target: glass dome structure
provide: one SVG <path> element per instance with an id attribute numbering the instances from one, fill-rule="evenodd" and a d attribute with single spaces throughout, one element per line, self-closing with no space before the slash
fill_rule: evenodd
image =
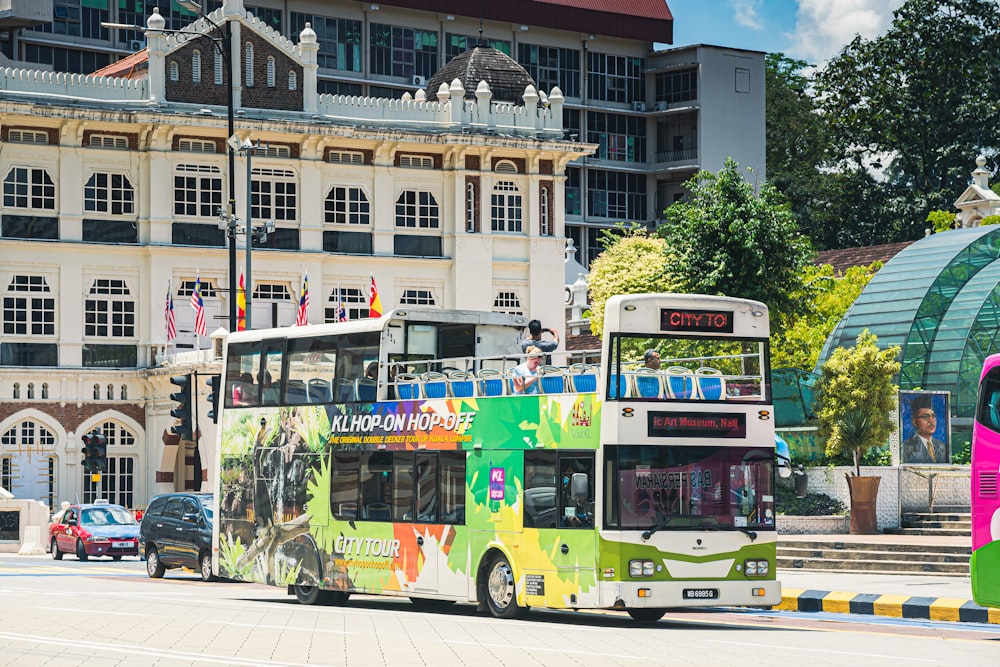
<path id="1" fill-rule="evenodd" d="M 931 235 L 912 244 L 897 254 L 876 274 L 844 316 L 828 339 L 820 356 L 817 371 L 836 347 L 852 347 L 863 329 L 868 329 L 878 337 L 880 347 L 899 345 L 901 369 L 897 382 L 902 390 L 922 390 L 950 391 L 953 422 L 956 426 L 967 424 L 974 413 L 977 386 L 984 357 L 1000 351 L 1000 225 L 953 230 Z"/>

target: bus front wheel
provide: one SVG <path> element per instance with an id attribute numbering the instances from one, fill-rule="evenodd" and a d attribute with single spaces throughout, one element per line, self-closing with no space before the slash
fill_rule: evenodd
<path id="1" fill-rule="evenodd" d="M 516 618 L 522 616 L 527 610 L 517 604 L 515 582 L 512 569 L 506 558 L 501 555 L 496 557 L 490 566 L 486 583 L 487 603 L 490 611 L 495 618 Z"/>
<path id="2" fill-rule="evenodd" d="M 667 610 L 660 608 L 637 608 L 633 609 L 629 609 L 628 614 L 635 620 L 639 622 L 651 623 L 660 620 L 664 615 Z"/>

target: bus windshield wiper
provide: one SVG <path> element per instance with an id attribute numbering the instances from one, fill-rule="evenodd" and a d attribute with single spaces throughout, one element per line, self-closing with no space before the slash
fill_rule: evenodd
<path id="1" fill-rule="evenodd" d="M 757 532 L 744 527 L 740 527 L 736 529 L 745 534 L 749 537 L 752 542 L 756 540 L 757 536 Z"/>
<path id="2" fill-rule="evenodd" d="M 657 522 L 647 530 L 642 533 L 641 537 L 643 541 L 648 541 L 656 532 L 665 528 L 671 524 L 676 519 L 680 518 L 680 515 L 669 515 Z"/>

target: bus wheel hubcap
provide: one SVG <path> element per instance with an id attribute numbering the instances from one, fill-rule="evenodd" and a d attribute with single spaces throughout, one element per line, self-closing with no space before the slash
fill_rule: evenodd
<path id="1" fill-rule="evenodd" d="M 513 575 L 510 566 L 504 561 L 499 561 L 493 566 L 488 583 L 488 588 L 489 596 L 497 607 L 502 609 L 507 607 L 512 601 L 514 594 L 514 584 Z"/>

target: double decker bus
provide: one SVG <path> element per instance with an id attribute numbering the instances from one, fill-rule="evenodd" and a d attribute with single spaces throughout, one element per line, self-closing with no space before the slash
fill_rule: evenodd
<path id="1" fill-rule="evenodd" d="M 972 551 L 970 561 L 970 569 L 973 598 L 981 606 L 1000 607 L 1000 497 L 997 484 L 1000 471 L 1000 354 L 986 357 L 980 379 L 971 446 L 971 493 Z"/>
<path id="2" fill-rule="evenodd" d="M 353 593 L 404 596 L 421 605 L 474 604 L 500 618 L 517 617 L 532 607 L 622 610 L 641 622 L 658 620 L 668 608 L 718 605 L 769 606 L 782 600 L 775 572 L 776 547 L 774 489 L 777 466 L 770 382 L 767 308 L 758 302 L 724 297 L 653 294 L 615 296 L 607 302 L 600 364 L 540 365 L 536 393 L 516 394 L 511 369 L 525 361 L 520 346 L 526 319 L 506 314 L 405 308 L 371 320 L 230 334 L 227 340 L 216 474 L 219 483 L 214 545 L 216 575 L 284 587 L 302 603 L 344 604 Z"/>

